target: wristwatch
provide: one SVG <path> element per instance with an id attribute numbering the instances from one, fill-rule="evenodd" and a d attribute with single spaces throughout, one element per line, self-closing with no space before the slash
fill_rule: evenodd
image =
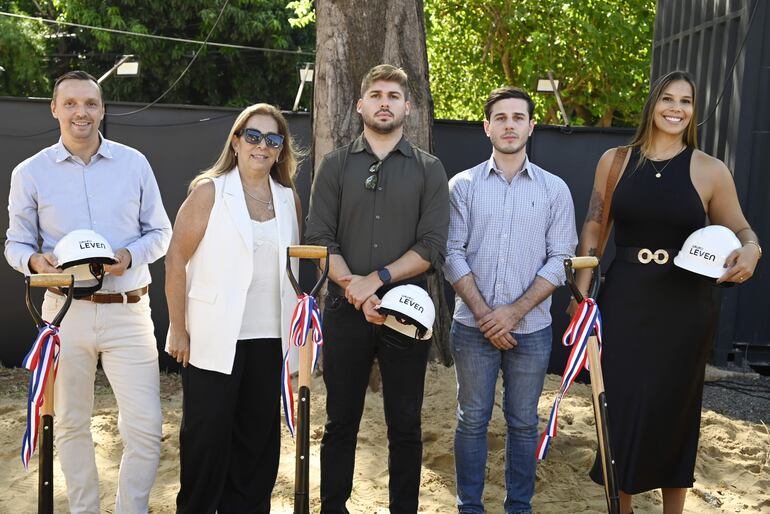
<path id="1" fill-rule="evenodd" d="M 388 285 L 391 281 L 391 275 L 388 269 L 384 267 L 377 271 L 377 274 L 379 278 L 383 283 L 383 285 Z"/>

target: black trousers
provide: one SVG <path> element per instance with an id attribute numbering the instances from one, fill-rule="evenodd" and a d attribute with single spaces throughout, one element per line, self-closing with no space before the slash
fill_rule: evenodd
<path id="1" fill-rule="evenodd" d="M 413 514 L 417 513 L 422 459 L 421 418 L 425 374 L 430 344 L 400 334 L 386 327 L 382 327 L 366 322 L 363 313 L 357 310 L 342 297 L 331 294 L 327 299 L 324 317 L 323 376 L 327 391 L 327 420 L 321 445 L 321 514 L 347 514 L 346 502 L 351 496 L 357 436 L 372 364 L 375 355 L 379 363 L 382 379 L 384 407 L 389 446 L 389 505 L 391 514 Z"/>
<path id="2" fill-rule="evenodd" d="M 261 514 L 270 512 L 270 498 L 277 475 L 280 452 L 280 383 L 282 356 L 281 339 L 238 340 L 232 375 L 228 375 L 188 365 L 182 372 L 183 396 L 183 415 L 180 433 L 180 477 L 181 487 L 177 497 L 177 514 Z"/>

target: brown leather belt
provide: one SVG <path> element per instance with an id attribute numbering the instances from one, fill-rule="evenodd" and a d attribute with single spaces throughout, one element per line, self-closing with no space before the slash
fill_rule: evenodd
<path id="1" fill-rule="evenodd" d="M 142 296 L 148 293 L 148 286 L 144 286 L 144 287 L 123 293 L 103 294 L 94 294 L 78 299 L 103 304 L 118 303 L 126 303 L 131 304 L 139 302 Z M 57 295 L 66 296 L 58 288 L 47 288 L 47 290 Z"/>

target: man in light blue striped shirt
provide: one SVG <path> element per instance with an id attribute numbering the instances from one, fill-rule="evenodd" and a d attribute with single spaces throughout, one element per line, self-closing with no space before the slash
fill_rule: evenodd
<path id="1" fill-rule="evenodd" d="M 507 494 L 504 503 L 505 513 L 532 513 L 531 500 L 534 490 L 538 418 L 537 406 L 549 360 L 551 345 L 550 295 L 565 281 L 563 259 L 573 256 L 577 241 L 573 203 L 569 189 L 561 179 L 530 162 L 526 154 L 526 143 L 534 128 L 533 114 L 534 104 L 527 93 L 517 88 L 507 87 L 493 90 L 485 105 L 484 129 L 493 146 L 492 158 L 457 175 L 450 182 L 450 222 L 445 274 L 457 293 L 450 343 L 454 358 L 458 387 L 457 427 L 455 437 L 455 452 L 458 510 L 462 513 L 482 514 L 485 510 L 482 502 L 487 454 L 487 427 L 492 414 L 498 373 L 502 369 L 504 390 L 503 409 L 507 425 L 505 476 Z"/>
<path id="2" fill-rule="evenodd" d="M 106 238 L 118 262 L 104 266 L 107 273 L 99 293 L 74 300 L 60 327 L 61 349 L 55 385 L 56 439 L 59 460 L 66 480 L 69 509 L 73 514 L 97 514 L 109 510 L 119 514 L 147 514 L 149 497 L 159 462 L 162 418 L 160 409 L 157 349 L 147 291 L 151 280 L 148 264 L 164 256 L 171 238 L 171 225 L 162 204 L 157 184 L 148 161 L 139 151 L 103 138 L 97 129 L 104 115 L 101 88 L 93 77 L 82 71 L 72 71 L 59 78 L 54 85 L 51 109 L 61 128 L 61 140 L 18 165 L 12 172 L 8 208 L 10 216 L 4 255 L 11 266 L 23 274 L 62 272 L 52 251 L 61 238 L 75 229 L 91 229 Z M 99 358 L 114 392 L 119 407 L 118 428 L 124 444 L 114 510 L 109 506 L 101 507 L 94 444 L 90 431 L 95 374 Z M 48 289 L 42 307 L 43 318 L 51 321 L 66 299 L 59 290 Z"/>

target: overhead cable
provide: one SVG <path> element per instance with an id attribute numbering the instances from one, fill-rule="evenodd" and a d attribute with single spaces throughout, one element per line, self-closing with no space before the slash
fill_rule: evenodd
<path id="1" fill-rule="evenodd" d="M 71 27 L 102 31 L 131 36 L 142 37 L 184 43 L 236 49 L 272 53 L 278 53 L 296 55 L 303 55 L 314 56 L 315 52 L 304 51 L 299 49 L 293 50 L 258 47 L 225 43 L 212 42 L 142 33 L 117 29 L 96 26 L 56 20 L 45 19 L 45 18 L 0 11 L 0 15 L 10 17 L 36 21 L 49 24 L 69 26 Z"/>

